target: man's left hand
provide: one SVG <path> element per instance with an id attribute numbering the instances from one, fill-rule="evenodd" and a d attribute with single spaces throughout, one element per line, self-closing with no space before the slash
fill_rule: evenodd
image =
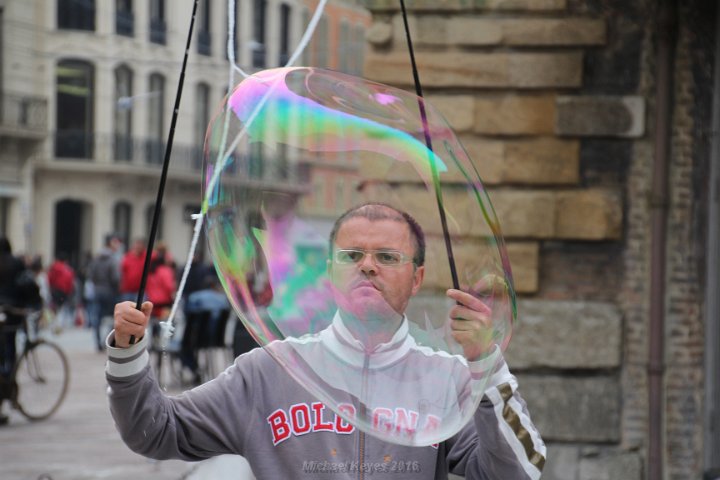
<path id="1" fill-rule="evenodd" d="M 493 329 L 491 315 L 491 309 L 479 299 L 469 293 L 454 289 L 447 290 L 447 296 L 458 303 L 450 309 L 449 316 L 452 336 L 456 342 L 462 346 L 466 358 L 470 361 L 478 360 L 491 351 L 493 344 Z"/>

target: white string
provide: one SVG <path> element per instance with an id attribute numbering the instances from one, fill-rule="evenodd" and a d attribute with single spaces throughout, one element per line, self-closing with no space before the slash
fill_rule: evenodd
<path id="1" fill-rule="evenodd" d="M 174 331 L 174 320 L 179 306 L 189 273 L 202 229 L 205 214 L 201 211 L 191 216 L 195 221 L 194 231 L 184 268 L 169 316 L 166 320 L 160 323 L 162 334 L 162 344 L 164 349 Z M 226 150 L 227 134 L 229 128 L 230 110 L 226 109 L 223 125 L 223 131 L 221 141 L 221 147 L 217 161 L 218 165 L 214 171 L 213 176 L 207 186 L 206 197 L 203 201 L 206 205 L 229 156 L 236 147 L 257 115 L 261 111 L 274 87 L 274 84 L 264 95 L 230 146 Z M 234 72 L 238 72 L 245 78 L 250 76 L 236 64 L 234 44 L 235 18 L 235 0 L 228 0 L 228 39 L 226 48 L 230 66 L 228 73 L 228 86 L 227 91 L 228 97 L 234 88 Z M 308 25 L 295 50 L 284 67 L 292 66 L 303 52 L 307 46 L 321 17 L 328 0 L 320 0 L 311 20 Z"/>

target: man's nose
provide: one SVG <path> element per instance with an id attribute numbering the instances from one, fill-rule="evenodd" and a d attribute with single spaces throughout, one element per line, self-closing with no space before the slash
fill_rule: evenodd
<path id="1" fill-rule="evenodd" d="M 364 273 L 377 273 L 377 266 L 374 259 L 372 254 L 366 253 L 363 257 L 359 264 L 360 270 Z"/>

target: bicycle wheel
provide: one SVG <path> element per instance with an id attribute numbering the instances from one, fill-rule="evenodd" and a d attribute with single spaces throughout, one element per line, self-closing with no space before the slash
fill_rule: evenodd
<path id="1" fill-rule="evenodd" d="M 59 407 L 63 401 L 69 385 L 69 368 L 67 358 L 61 349 L 55 344 L 42 340 L 38 340 L 29 346 L 19 359 L 15 369 L 15 380 L 17 384 L 17 409 L 30 420 L 42 420 L 53 414 Z"/>

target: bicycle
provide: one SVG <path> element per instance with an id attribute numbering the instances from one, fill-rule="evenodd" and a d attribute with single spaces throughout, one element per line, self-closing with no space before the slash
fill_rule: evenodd
<path id="1" fill-rule="evenodd" d="M 8 399 L 12 406 L 31 421 L 39 421 L 47 418 L 57 411 L 63 402 L 68 390 L 70 378 L 69 363 L 65 354 L 58 345 L 39 336 L 39 324 L 43 311 L 34 311 L 4 306 L 0 306 L 0 331 L 5 332 L 20 331 L 24 333 L 21 352 L 9 377 L 0 376 L 0 399 Z M 16 326 L 7 324 L 8 314 L 22 316 L 22 322 Z"/>

